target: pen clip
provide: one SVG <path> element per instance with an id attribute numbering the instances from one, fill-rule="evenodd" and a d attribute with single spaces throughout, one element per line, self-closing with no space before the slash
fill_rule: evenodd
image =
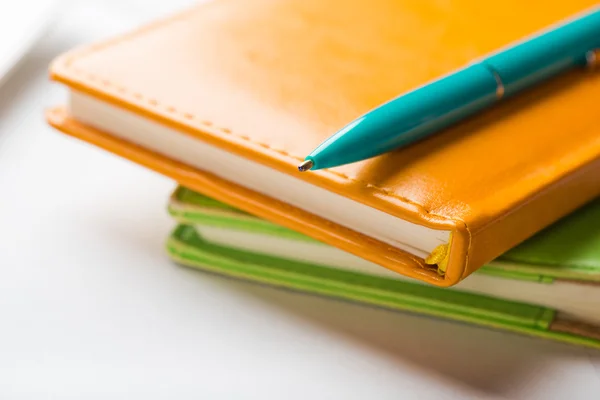
<path id="1" fill-rule="evenodd" d="M 594 70 L 600 67 L 600 49 L 595 49 L 588 51 L 586 54 L 586 61 L 588 68 Z"/>

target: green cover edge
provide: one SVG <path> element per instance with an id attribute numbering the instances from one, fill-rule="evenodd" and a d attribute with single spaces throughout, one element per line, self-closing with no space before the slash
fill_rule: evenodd
<path id="1" fill-rule="evenodd" d="M 170 257 L 179 264 L 231 277 L 312 294 L 322 295 L 352 302 L 461 322 L 579 345 L 600 349 L 600 341 L 566 333 L 549 331 L 548 327 L 556 314 L 553 310 L 521 303 L 510 302 L 479 295 L 399 281 L 286 260 L 217 246 L 202 241 L 192 226 L 178 225 L 169 238 L 166 245 Z"/>

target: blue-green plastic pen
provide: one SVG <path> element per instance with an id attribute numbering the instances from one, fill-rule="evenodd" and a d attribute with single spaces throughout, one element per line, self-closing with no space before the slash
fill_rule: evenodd
<path id="1" fill-rule="evenodd" d="M 441 78 L 398 97 L 378 107 L 350 123 L 318 146 L 297 169 L 301 171 L 314 170 L 333 167 L 374 157 L 407 145 L 432 134 L 499 101 L 539 82 L 572 68 L 588 65 L 593 66 L 600 64 L 600 7 L 595 8 L 484 58 Z"/>

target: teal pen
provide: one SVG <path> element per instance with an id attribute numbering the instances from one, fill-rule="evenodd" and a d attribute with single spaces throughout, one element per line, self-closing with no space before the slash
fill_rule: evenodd
<path id="1" fill-rule="evenodd" d="M 572 68 L 600 65 L 600 6 L 594 9 L 535 35 L 443 77 L 389 101 L 355 120 L 320 144 L 297 168 L 301 171 L 315 170 L 343 165 L 374 157 L 407 145 L 426 137 L 508 97 L 542 81 Z"/>

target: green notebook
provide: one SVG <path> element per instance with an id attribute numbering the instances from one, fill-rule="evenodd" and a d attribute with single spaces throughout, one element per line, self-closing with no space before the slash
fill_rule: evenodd
<path id="1" fill-rule="evenodd" d="M 178 263 L 199 269 L 280 287 L 403 311 L 459 321 L 576 344 L 600 348 L 600 223 L 600 200 L 590 204 L 502 256 L 453 288 L 438 288 L 400 275 L 362 259 L 179 186 L 169 201 L 169 213 L 179 223 L 166 244 L 169 254 Z"/>

